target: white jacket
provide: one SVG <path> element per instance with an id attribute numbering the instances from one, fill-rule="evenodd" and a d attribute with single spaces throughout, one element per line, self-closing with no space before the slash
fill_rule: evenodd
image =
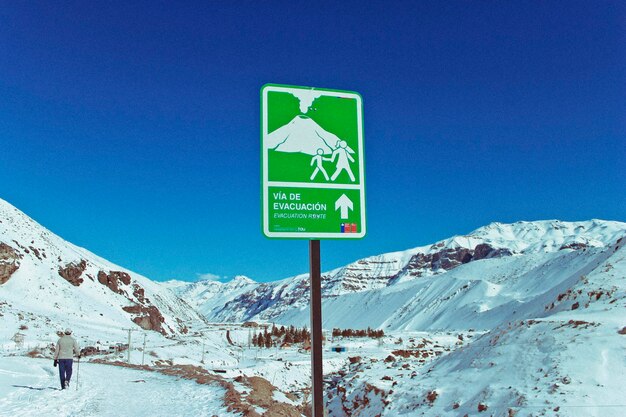
<path id="1" fill-rule="evenodd" d="M 73 353 L 79 356 L 80 352 L 79 347 L 77 342 L 72 336 L 68 335 L 64 335 L 60 337 L 56 345 L 55 354 L 54 359 L 73 359 Z"/>

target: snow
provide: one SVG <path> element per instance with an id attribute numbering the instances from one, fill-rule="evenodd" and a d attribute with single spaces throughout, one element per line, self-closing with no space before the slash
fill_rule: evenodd
<path id="1" fill-rule="evenodd" d="M 365 258 L 323 274 L 323 328 L 383 328 L 386 336 L 379 340 L 353 338 L 329 340 L 324 347 L 324 368 L 327 385 L 326 400 L 330 416 L 440 416 L 477 415 L 479 406 L 487 408 L 485 415 L 603 416 L 624 414 L 623 388 L 626 384 L 626 343 L 624 311 L 626 304 L 626 224 L 601 220 L 573 222 L 551 221 L 496 223 L 427 246 Z M 309 324 L 307 274 L 263 284 L 242 276 L 225 283 L 213 281 L 156 283 L 101 258 L 58 237 L 0 199 L 0 241 L 19 251 L 19 268 L 0 289 L 0 416 L 41 415 L 120 415 L 120 403 L 129 415 L 229 415 L 223 407 L 224 389 L 157 373 L 86 362 L 81 363 L 81 390 L 58 391 L 56 372 L 49 359 L 31 359 L 26 353 L 50 357 L 57 330 L 72 326 L 80 345 L 106 349 L 125 344 L 131 329 L 130 363 L 154 366 L 188 365 L 220 373 L 244 398 L 251 389 L 241 376 L 261 376 L 277 387 L 271 398 L 288 406 L 301 404 L 310 383 L 310 354 L 299 347 L 263 349 L 247 347 L 252 330 L 240 325 L 245 320 L 300 326 Z M 99 271 L 125 271 L 163 315 L 165 333 L 142 330 L 122 308 L 141 302 L 128 286 L 120 294 L 95 280 Z M 456 254 L 476 249 L 481 244 L 500 251 L 497 256 L 474 259 L 443 268 L 440 261 L 420 263 L 426 256 Z M 86 260 L 81 286 L 74 286 L 58 274 L 60 267 Z M 98 360 L 127 361 L 127 350 L 97 354 Z M 331 352 L 331 346 L 345 346 L 346 353 Z M 267 404 L 250 404 L 261 413 Z M 234 343 L 227 342 L 226 331 Z"/>
<path id="2" fill-rule="evenodd" d="M 75 361 L 70 389 L 61 391 L 59 387 L 57 368 L 53 368 L 51 360 L 35 359 L 20 357 L 0 357 L 0 416 L 13 417 L 42 416 L 65 416 L 98 417 L 183 415 L 190 416 L 234 416 L 239 415 L 228 412 L 222 402 L 226 390 L 216 385 L 200 385 L 195 382 L 151 372 L 91 363 L 80 363 L 79 375 Z M 75 389 L 78 380 L 78 391 Z"/>
<path id="3" fill-rule="evenodd" d="M 517 320 L 505 315 L 506 309 L 499 309 L 500 322 L 479 336 L 470 339 L 468 334 L 453 345 L 448 341 L 449 352 L 421 364 L 413 360 L 401 359 L 391 365 L 380 361 L 385 356 L 384 347 L 379 353 L 371 352 L 367 357 L 378 361 L 350 371 L 341 381 L 348 403 L 354 398 L 373 395 L 368 386 L 373 385 L 384 391 L 386 406 L 381 416 L 442 416 L 477 415 L 479 404 L 489 407 L 486 415 L 544 415 L 591 416 L 624 415 L 625 405 L 622 388 L 626 385 L 625 336 L 617 332 L 626 326 L 623 310 L 626 305 L 626 250 L 618 243 L 607 248 L 590 250 L 585 254 L 568 253 L 548 258 L 546 267 L 533 271 L 520 268 L 521 278 L 513 280 L 518 286 L 525 282 L 530 294 L 527 302 L 516 304 Z M 331 392 L 329 404 L 332 416 L 345 416 L 339 390 Z M 541 289 L 533 283 L 533 279 L 549 280 L 554 287 Z M 353 410 L 352 415 L 375 415 L 374 407 L 363 410 Z M 437 333 L 426 334 L 437 343 L 446 346 Z M 434 392 L 436 398 L 430 402 L 427 397 Z M 394 384 L 382 378 L 391 378 Z"/>
<path id="4" fill-rule="evenodd" d="M 626 382 L 623 349 L 618 335 L 586 329 L 573 338 L 569 327 L 559 327 L 562 323 L 554 321 L 546 321 L 531 325 L 523 324 L 488 333 L 474 343 L 439 360 L 430 368 L 433 372 L 423 372 L 419 378 L 419 384 L 400 384 L 394 394 L 393 406 L 387 410 L 388 415 L 435 415 L 452 416 L 475 413 L 479 403 L 485 403 L 495 415 L 506 415 L 509 409 L 526 413 L 530 411 L 548 413 L 559 406 L 569 416 L 598 416 L 607 415 L 606 406 L 623 404 L 623 387 Z M 432 389 L 440 394 L 435 407 L 423 407 L 417 414 L 415 408 Z M 460 408 L 452 409 L 454 403 L 460 404 Z M 362 379 L 369 379 L 374 375 L 367 375 Z M 613 374 L 607 378 L 607 372 Z M 624 410 L 616 407 L 615 411 Z"/>

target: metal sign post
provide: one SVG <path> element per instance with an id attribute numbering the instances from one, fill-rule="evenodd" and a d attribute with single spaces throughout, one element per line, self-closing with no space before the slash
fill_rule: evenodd
<path id="1" fill-rule="evenodd" d="M 324 413 L 323 394 L 323 373 L 322 350 L 322 313 L 321 290 L 321 267 L 320 244 L 320 240 L 309 240 L 309 246 L 310 268 L 310 313 L 311 335 L 311 357 L 312 365 L 311 369 L 312 377 L 312 417 L 323 417 Z"/>

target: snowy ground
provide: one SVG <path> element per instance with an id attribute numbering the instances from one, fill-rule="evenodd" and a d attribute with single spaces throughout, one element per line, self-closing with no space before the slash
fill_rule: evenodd
<path id="1" fill-rule="evenodd" d="M 218 386 L 198 384 L 194 382 L 156 373 L 129 369 L 113 366 L 88 363 L 81 363 L 78 379 L 78 392 L 76 388 L 77 375 L 75 366 L 71 389 L 62 391 L 59 389 L 58 372 L 52 365 L 51 360 L 20 357 L 0 357 L 0 416 L 12 417 L 25 416 L 86 417 L 93 416 L 168 416 L 177 415 L 200 416 L 235 416 L 225 410 L 222 401 L 225 391 Z"/>
<path id="2" fill-rule="evenodd" d="M 73 377 L 73 385 L 69 391 L 58 391 L 57 369 L 52 367 L 51 359 L 33 359 L 23 355 L 24 351 L 18 356 L 0 357 L 0 416 L 58 415 L 63 416 L 148 416 L 171 415 L 172 410 L 176 410 L 176 415 L 213 416 L 229 416 L 223 405 L 225 390 L 217 386 L 199 384 L 192 380 L 186 380 L 154 372 L 86 362 L 96 357 L 84 358 L 81 363 L 79 392 L 75 391 L 76 376 Z M 251 377 L 260 376 L 278 388 L 272 396 L 277 401 L 294 405 L 301 404 L 310 385 L 310 353 L 297 347 L 282 349 L 277 348 L 263 349 L 246 347 L 248 330 L 231 326 L 231 339 L 236 345 L 230 347 L 239 354 L 231 361 L 216 361 L 215 357 L 221 357 L 222 353 L 207 350 L 204 365 L 198 360 L 202 348 L 188 339 L 184 344 L 175 342 L 150 349 L 158 353 L 158 357 L 146 356 L 146 363 L 153 365 L 162 358 L 170 358 L 172 364 L 199 366 L 209 370 L 220 369 L 219 375 L 232 382 L 241 376 Z M 350 358 L 358 356 L 368 360 L 375 358 L 382 364 L 385 357 L 395 350 L 412 348 L 425 336 L 442 344 L 436 350 L 444 351 L 444 344 L 451 351 L 457 341 L 457 334 L 443 333 L 434 336 L 421 332 L 398 332 L 378 340 L 366 338 L 340 338 L 328 340 L 324 347 L 324 367 L 327 383 L 331 377 L 351 369 Z M 98 358 L 110 361 L 121 360 L 126 361 L 126 352 L 120 355 L 105 355 Z M 131 364 L 141 364 L 141 352 L 132 351 Z M 234 381 L 235 388 L 244 395 L 250 388 Z M 332 347 L 345 347 L 345 352 L 333 352 Z M 255 408 L 260 414 L 270 416 L 261 408 Z M 370 376 L 380 380 L 379 374 Z M 383 388 L 391 384 L 383 381 Z M 285 394 L 296 395 L 288 399 Z M 121 411 L 119 404 L 125 404 Z"/>
<path id="3" fill-rule="evenodd" d="M 324 351 L 325 391 L 329 417 L 416 416 L 507 415 L 524 416 L 621 416 L 626 408 L 623 399 L 623 388 L 626 384 L 625 337 L 617 332 L 622 317 L 612 316 L 616 323 L 598 320 L 604 316 L 591 307 L 584 311 L 566 312 L 549 319 L 523 321 L 489 331 L 393 332 L 378 340 L 366 338 L 339 338 L 327 341 Z M 58 391 L 57 369 L 53 368 L 50 359 L 34 359 L 23 356 L 0 357 L 0 416 L 158 416 L 163 415 L 230 416 L 223 405 L 226 391 L 218 385 L 208 385 L 159 373 L 92 363 L 81 362 L 79 391 L 75 390 L 76 375 L 70 391 Z M 247 330 L 231 331 L 239 356 L 218 369 L 208 358 L 215 354 L 208 351 L 205 364 L 188 358 L 192 343 L 165 345 L 158 350 L 159 356 L 172 358 L 173 366 L 190 365 L 226 372 L 220 374 L 244 396 L 250 394 L 250 385 L 238 382 L 242 376 L 264 378 L 278 388 L 270 396 L 277 401 L 295 406 L 301 405 L 310 379 L 310 355 L 300 349 L 262 349 L 246 347 Z M 262 416 L 273 417 L 268 407 L 254 405 L 254 409 Z M 139 363 L 140 353 L 133 351 L 132 362 Z M 331 348 L 341 346 L 347 350 L 341 353 L 333 352 Z M 482 404 L 488 408 L 481 414 L 477 408 Z"/>

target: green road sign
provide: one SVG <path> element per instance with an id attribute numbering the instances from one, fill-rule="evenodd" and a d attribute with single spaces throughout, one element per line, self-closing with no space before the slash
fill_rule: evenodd
<path id="1" fill-rule="evenodd" d="M 362 238 L 366 232 L 364 155 L 363 140 L 362 99 L 358 93 L 346 91 L 268 84 L 261 88 L 261 151 L 263 231 L 268 238 Z"/>

